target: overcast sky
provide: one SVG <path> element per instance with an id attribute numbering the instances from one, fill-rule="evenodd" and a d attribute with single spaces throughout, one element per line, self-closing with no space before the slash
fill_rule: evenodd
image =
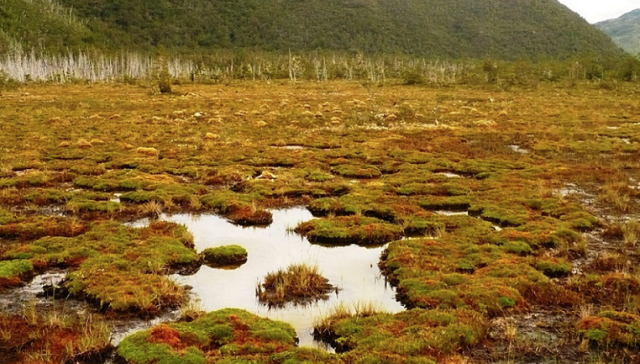
<path id="1" fill-rule="evenodd" d="M 562 3 L 579 14 L 584 18 L 591 23 L 599 22 L 600 21 L 619 17 L 621 15 L 635 9 L 640 8 L 640 0 L 558 0 Z"/>

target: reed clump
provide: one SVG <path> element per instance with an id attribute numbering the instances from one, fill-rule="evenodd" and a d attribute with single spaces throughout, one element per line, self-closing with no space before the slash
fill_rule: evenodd
<path id="1" fill-rule="evenodd" d="M 261 302 L 270 306 L 281 306 L 289 302 L 303 304 L 323 299 L 327 299 L 329 293 L 335 290 L 326 278 L 321 275 L 316 265 L 300 264 L 292 264 L 285 270 L 279 270 L 275 272 L 268 273 L 264 279 L 264 283 L 259 283 L 256 289 L 256 295 Z"/>
<path id="2" fill-rule="evenodd" d="M 4 313 L 0 315 L 0 343 L 2 358 L 8 362 L 25 363 L 60 363 L 97 360 L 104 359 L 113 348 L 111 344 L 112 327 L 103 319 L 96 315 L 75 314 L 56 308 L 44 308 L 36 304 L 35 299 L 24 304 L 21 315 L 15 315 Z"/>

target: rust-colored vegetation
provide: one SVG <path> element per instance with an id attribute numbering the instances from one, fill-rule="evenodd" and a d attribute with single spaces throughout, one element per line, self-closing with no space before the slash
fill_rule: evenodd
<path id="1" fill-rule="evenodd" d="M 143 87 L 127 85 L 30 85 L 3 93 L 0 114 L 0 289 L 7 290 L 27 282 L 33 275 L 56 267 L 70 270 L 61 288 L 73 299 L 84 298 L 114 315 L 134 312 L 152 316 L 184 303 L 186 290 L 167 279 L 166 273 L 191 271 L 202 262 L 185 227 L 153 220 L 177 212 L 216 213 L 239 225 L 268 225 L 272 219 L 269 209 L 304 204 L 318 218 L 290 228 L 318 244 L 388 245 L 379 265 L 408 310 L 399 314 L 347 315 L 323 330 L 346 353 L 339 357 L 291 348 L 293 339 L 257 345 L 242 324 L 225 317 L 216 334 L 191 334 L 178 323 L 136 336 L 131 342 L 157 347 L 181 359 L 244 356 L 270 354 L 278 364 L 287 360 L 385 362 L 472 361 L 529 360 L 588 361 L 603 348 L 633 348 L 632 325 L 619 315 L 639 315 L 640 289 L 638 278 L 640 229 L 637 223 L 640 171 L 640 111 L 636 83 L 583 83 L 573 80 L 510 85 L 462 84 L 444 88 L 380 83 L 380 87 L 345 81 L 325 83 L 232 83 L 215 85 L 177 84 L 172 94 L 149 94 Z M 511 345 L 492 333 L 497 319 L 526 317 L 530 313 L 560 317 L 572 327 L 553 330 L 532 324 L 537 331 L 524 339 L 554 332 L 558 347 L 532 342 L 549 350 L 518 350 L 503 358 L 501 348 Z M 123 224 L 143 216 L 152 219 L 149 227 L 132 228 Z M 579 315 L 583 306 L 591 305 L 598 314 Z M 136 355 L 126 357 L 133 363 L 153 361 Z"/>
<path id="2" fill-rule="evenodd" d="M 65 313 L 56 309 L 43 309 L 30 302 L 23 306 L 21 314 L 3 314 L 0 318 L 0 362 L 25 364 L 38 363 L 62 363 L 89 360 L 105 360 L 109 355 L 112 349 L 111 342 L 111 328 L 107 323 L 98 317 Z"/>
<path id="3" fill-rule="evenodd" d="M 287 352 L 294 353 L 296 339 L 294 329 L 288 324 L 261 318 L 239 309 L 226 309 L 205 314 L 191 322 L 181 322 L 170 324 L 162 324 L 151 329 L 130 335 L 118 347 L 117 352 L 119 356 L 131 364 L 180 362 L 185 363 L 202 363 L 213 361 L 234 360 L 259 360 L 263 362 L 269 357 Z"/>

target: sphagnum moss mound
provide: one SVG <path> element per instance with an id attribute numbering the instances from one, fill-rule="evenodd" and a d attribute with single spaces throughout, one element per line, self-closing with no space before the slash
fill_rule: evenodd
<path id="1" fill-rule="evenodd" d="M 487 333 L 488 323 L 482 314 L 469 310 L 431 310 L 413 309 L 398 314 L 378 313 L 374 311 L 357 313 L 337 311 L 324 319 L 314 329 L 314 335 L 335 345 L 337 351 L 345 353 L 343 357 L 347 362 L 359 357 L 372 362 L 388 361 L 394 363 L 413 362 L 435 363 L 438 357 L 448 355 L 466 347 L 472 346 L 482 341 Z"/>
<path id="2" fill-rule="evenodd" d="M 315 219 L 307 222 L 300 223 L 294 230 L 297 233 L 308 238 L 313 243 L 322 243 L 339 245 L 343 244 L 380 245 L 393 240 L 400 238 L 403 233 L 402 227 L 375 218 L 359 216 L 346 216 L 344 217 L 339 217 Z"/>
<path id="3" fill-rule="evenodd" d="M 18 268 L 24 270 L 31 266 L 43 270 L 53 267 L 66 267 L 71 269 L 61 288 L 78 297 L 85 297 L 106 308 L 122 312 L 132 311 L 146 315 L 159 313 L 169 308 L 177 307 L 186 299 L 186 291 L 162 274 L 174 271 L 189 270 L 200 264 L 199 256 L 193 251 L 193 237 L 184 227 L 176 224 L 158 221 L 142 229 L 130 228 L 115 222 L 94 223 L 86 233 L 73 237 L 45 237 L 29 243 L 17 246 L 4 252 L 3 257 L 6 261 L 0 262 L 5 269 L 19 276 Z"/>
<path id="4" fill-rule="evenodd" d="M 201 256 L 203 257 L 205 264 L 215 267 L 238 266 L 245 263 L 248 258 L 248 254 L 245 248 L 238 245 L 229 245 L 213 248 L 208 248 L 202 251 Z"/>
<path id="5" fill-rule="evenodd" d="M 258 317 L 246 311 L 237 309 L 225 309 L 208 313 L 190 322 L 182 322 L 158 325 L 149 330 L 141 331 L 127 337 L 118 345 L 117 354 L 129 364 L 172 363 L 204 363 L 213 360 L 255 360 L 264 361 L 274 355 L 295 351 L 296 335 L 294 329 L 288 324 Z"/>

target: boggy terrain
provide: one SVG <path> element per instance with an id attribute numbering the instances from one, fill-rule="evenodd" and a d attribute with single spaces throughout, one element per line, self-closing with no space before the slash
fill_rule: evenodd
<path id="1" fill-rule="evenodd" d="M 640 226 L 636 221 L 640 180 L 640 103 L 636 84 L 543 84 L 536 88 L 503 90 L 493 86 L 436 88 L 332 82 L 328 83 L 241 83 L 225 85 L 180 85 L 172 95 L 150 94 L 146 88 L 126 85 L 33 85 L 0 96 L 0 290 L 11 290 L 43 272 L 61 268 L 69 270 L 55 297 L 90 302 L 97 318 L 59 317 L 45 308 L 5 309 L 0 318 L 0 358 L 0 362 L 60 362 L 93 358 L 112 349 L 104 333 L 104 320 L 131 315 L 150 317 L 187 304 L 187 290 L 166 277 L 171 272 L 192 273 L 206 260 L 193 249 L 193 236 L 181 225 L 158 221 L 140 229 L 124 224 L 135 219 L 176 212 L 217 213 L 240 225 L 267 225 L 273 220 L 269 209 L 305 205 L 317 218 L 291 229 L 317 244 L 389 245 L 379 263 L 407 310 L 397 314 L 340 307 L 316 324 L 316 337 L 331 342 L 339 354 L 295 347 L 294 332 L 288 325 L 259 318 L 240 310 L 187 314 L 181 322 L 164 324 L 126 338 L 116 351 L 128 363 L 276 362 L 389 363 L 471 362 L 636 362 L 640 341 L 640 279 L 637 273 Z"/>

